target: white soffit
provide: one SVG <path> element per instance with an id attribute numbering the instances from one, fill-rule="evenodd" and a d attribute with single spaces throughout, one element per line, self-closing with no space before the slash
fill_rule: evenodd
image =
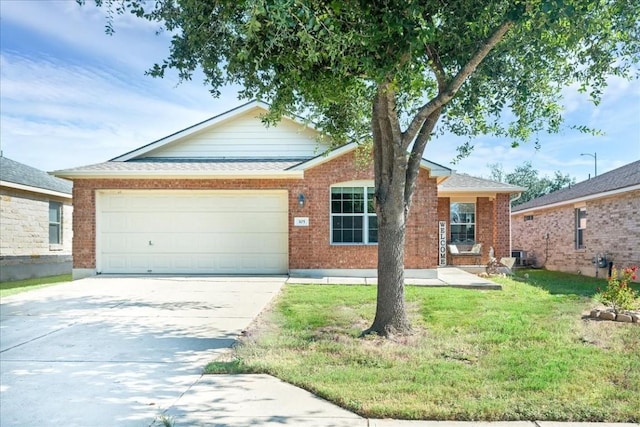
<path id="1" fill-rule="evenodd" d="M 71 200 L 73 195 L 52 190 L 36 187 L 5 181 L 0 180 L 0 186 L 29 192 L 48 195 L 67 199 Z"/>

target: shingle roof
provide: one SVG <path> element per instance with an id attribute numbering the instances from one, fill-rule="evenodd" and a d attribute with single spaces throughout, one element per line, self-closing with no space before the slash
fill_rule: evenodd
<path id="1" fill-rule="evenodd" d="M 67 194 L 72 194 L 72 182 L 52 176 L 43 171 L 7 158 L 0 155 L 0 180 L 22 185 L 44 189 Z"/>
<path id="2" fill-rule="evenodd" d="M 636 161 L 598 176 L 576 184 L 570 187 L 564 188 L 522 204 L 513 207 L 512 211 L 515 212 L 562 202 L 595 195 L 636 185 L 640 185 L 640 161 Z"/>
<path id="3" fill-rule="evenodd" d="M 499 192 L 506 193 L 504 192 L 516 193 L 524 191 L 525 188 L 509 184 L 471 176 L 463 173 L 454 173 L 437 187 L 439 191 L 467 191 L 471 192 L 484 191 Z"/>
<path id="4" fill-rule="evenodd" d="M 65 173 L 72 172 L 193 172 L 245 172 L 249 171 L 272 172 L 281 172 L 307 159 L 183 159 L 157 158 L 148 158 L 125 161 L 112 161 L 63 170 Z"/>

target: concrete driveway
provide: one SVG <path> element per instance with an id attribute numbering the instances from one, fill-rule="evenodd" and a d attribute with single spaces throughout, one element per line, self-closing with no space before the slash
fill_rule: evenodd
<path id="1" fill-rule="evenodd" d="M 101 277 L 75 281 L 2 299 L 0 306 L 0 422 L 2 426 L 148 426 L 164 411 L 168 409 L 199 380 L 203 367 L 232 344 L 235 338 L 280 290 L 285 278 L 139 278 Z"/>

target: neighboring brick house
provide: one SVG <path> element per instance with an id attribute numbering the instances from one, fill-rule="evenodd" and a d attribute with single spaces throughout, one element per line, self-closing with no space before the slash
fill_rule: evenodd
<path id="1" fill-rule="evenodd" d="M 74 180 L 74 277 L 105 273 L 178 274 L 230 274 L 375 275 L 377 262 L 377 221 L 373 203 L 373 168 L 356 162 L 356 144 L 349 144 L 333 150 L 318 144 L 318 132 L 302 120 L 286 117 L 276 126 L 265 128 L 258 116 L 269 109 L 266 104 L 254 101 L 104 163 L 55 172 L 59 176 Z M 443 231 L 444 243 L 453 235 L 474 241 L 480 239 L 485 245 L 484 258 L 492 245 L 501 257 L 509 254 L 508 234 L 503 230 L 509 223 L 508 194 L 519 191 L 516 187 L 495 189 L 477 194 L 455 194 L 456 188 L 447 188 L 448 196 L 438 199 L 438 187 L 451 176 L 451 170 L 423 159 L 407 228 L 405 265 L 408 277 L 433 277 L 440 261 L 439 220 L 447 221 Z M 467 204 L 469 223 L 448 226 L 450 199 L 461 196 Z M 477 221 L 475 210 L 476 195 L 478 204 Z"/>
<path id="2" fill-rule="evenodd" d="M 548 269 L 602 277 L 607 277 L 610 262 L 621 267 L 640 264 L 640 160 L 590 179 L 514 207 L 512 214 L 513 248 L 522 250 L 538 266 Z M 594 261 L 599 258 L 601 262 L 597 268 Z"/>
<path id="3" fill-rule="evenodd" d="M 0 282 L 71 273 L 72 265 L 72 183 L 49 175 L 45 172 L 12 160 L 0 155 Z"/>

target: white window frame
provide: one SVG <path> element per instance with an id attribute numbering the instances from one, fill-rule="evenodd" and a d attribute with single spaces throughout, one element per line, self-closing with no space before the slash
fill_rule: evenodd
<path id="1" fill-rule="evenodd" d="M 586 206 L 580 206 L 574 208 L 575 216 L 575 250 L 581 250 L 586 249 L 585 240 L 585 234 L 584 232 L 587 228 L 587 215 Z M 585 215 L 581 218 L 581 212 Z"/>
<path id="2" fill-rule="evenodd" d="M 48 208 L 48 220 L 49 228 L 48 226 L 49 234 L 49 245 L 55 246 L 62 244 L 62 234 L 63 212 L 63 205 L 61 202 L 53 201 L 49 201 Z M 51 236 L 52 238 L 51 231 L 52 226 L 57 227 L 57 241 L 53 242 L 52 243 Z M 53 209 L 55 209 L 57 216 L 56 220 L 52 220 L 51 215 Z"/>
<path id="3" fill-rule="evenodd" d="M 468 200 L 451 200 L 449 207 L 449 237 L 451 242 L 455 243 L 457 242 L 463 244 L 467 243 L 471 244 L 472 242 L 459 242 L 453 240 L 453 225 L 473 225 L 474 229 L 473 237 L 473 243 L 477 242 L 476 241 L 477 235 L 477 200 Z M 473 222 L 454 222 L 452 218 L 452 206 L 455 204 L 472 204 L 474 208 L 473 211 Z"/>
<path id="4" fill-rule="evenodd" d="M 370 184 L 358 182 L 349 182 L 332 185 L 329 190 L 329 207 L 330 225 L 329 229 L 330 235 L 329 237 L 331 245 L 337 245 L 341 246 L 350 245 L 378 245 L 376 231 L 376 241 L 372 242 L 369 235 L 370 229 L 370 222 L 371 218 L 378 218 L 374 209 L 373 213 L 369 211 L 368 195 L 370 191 L 374 192 L 374 186 Z M 333 191 L 338 188 L 360 189 L 363 193 L 363 212 L 353 213 L 334 213 L 333 208 L 332 197 Z M 354 217 L 362 217 L 362 241 L 358 242 L 334 242 L 334 217 L 345 217 L 347 216 Z"/>

